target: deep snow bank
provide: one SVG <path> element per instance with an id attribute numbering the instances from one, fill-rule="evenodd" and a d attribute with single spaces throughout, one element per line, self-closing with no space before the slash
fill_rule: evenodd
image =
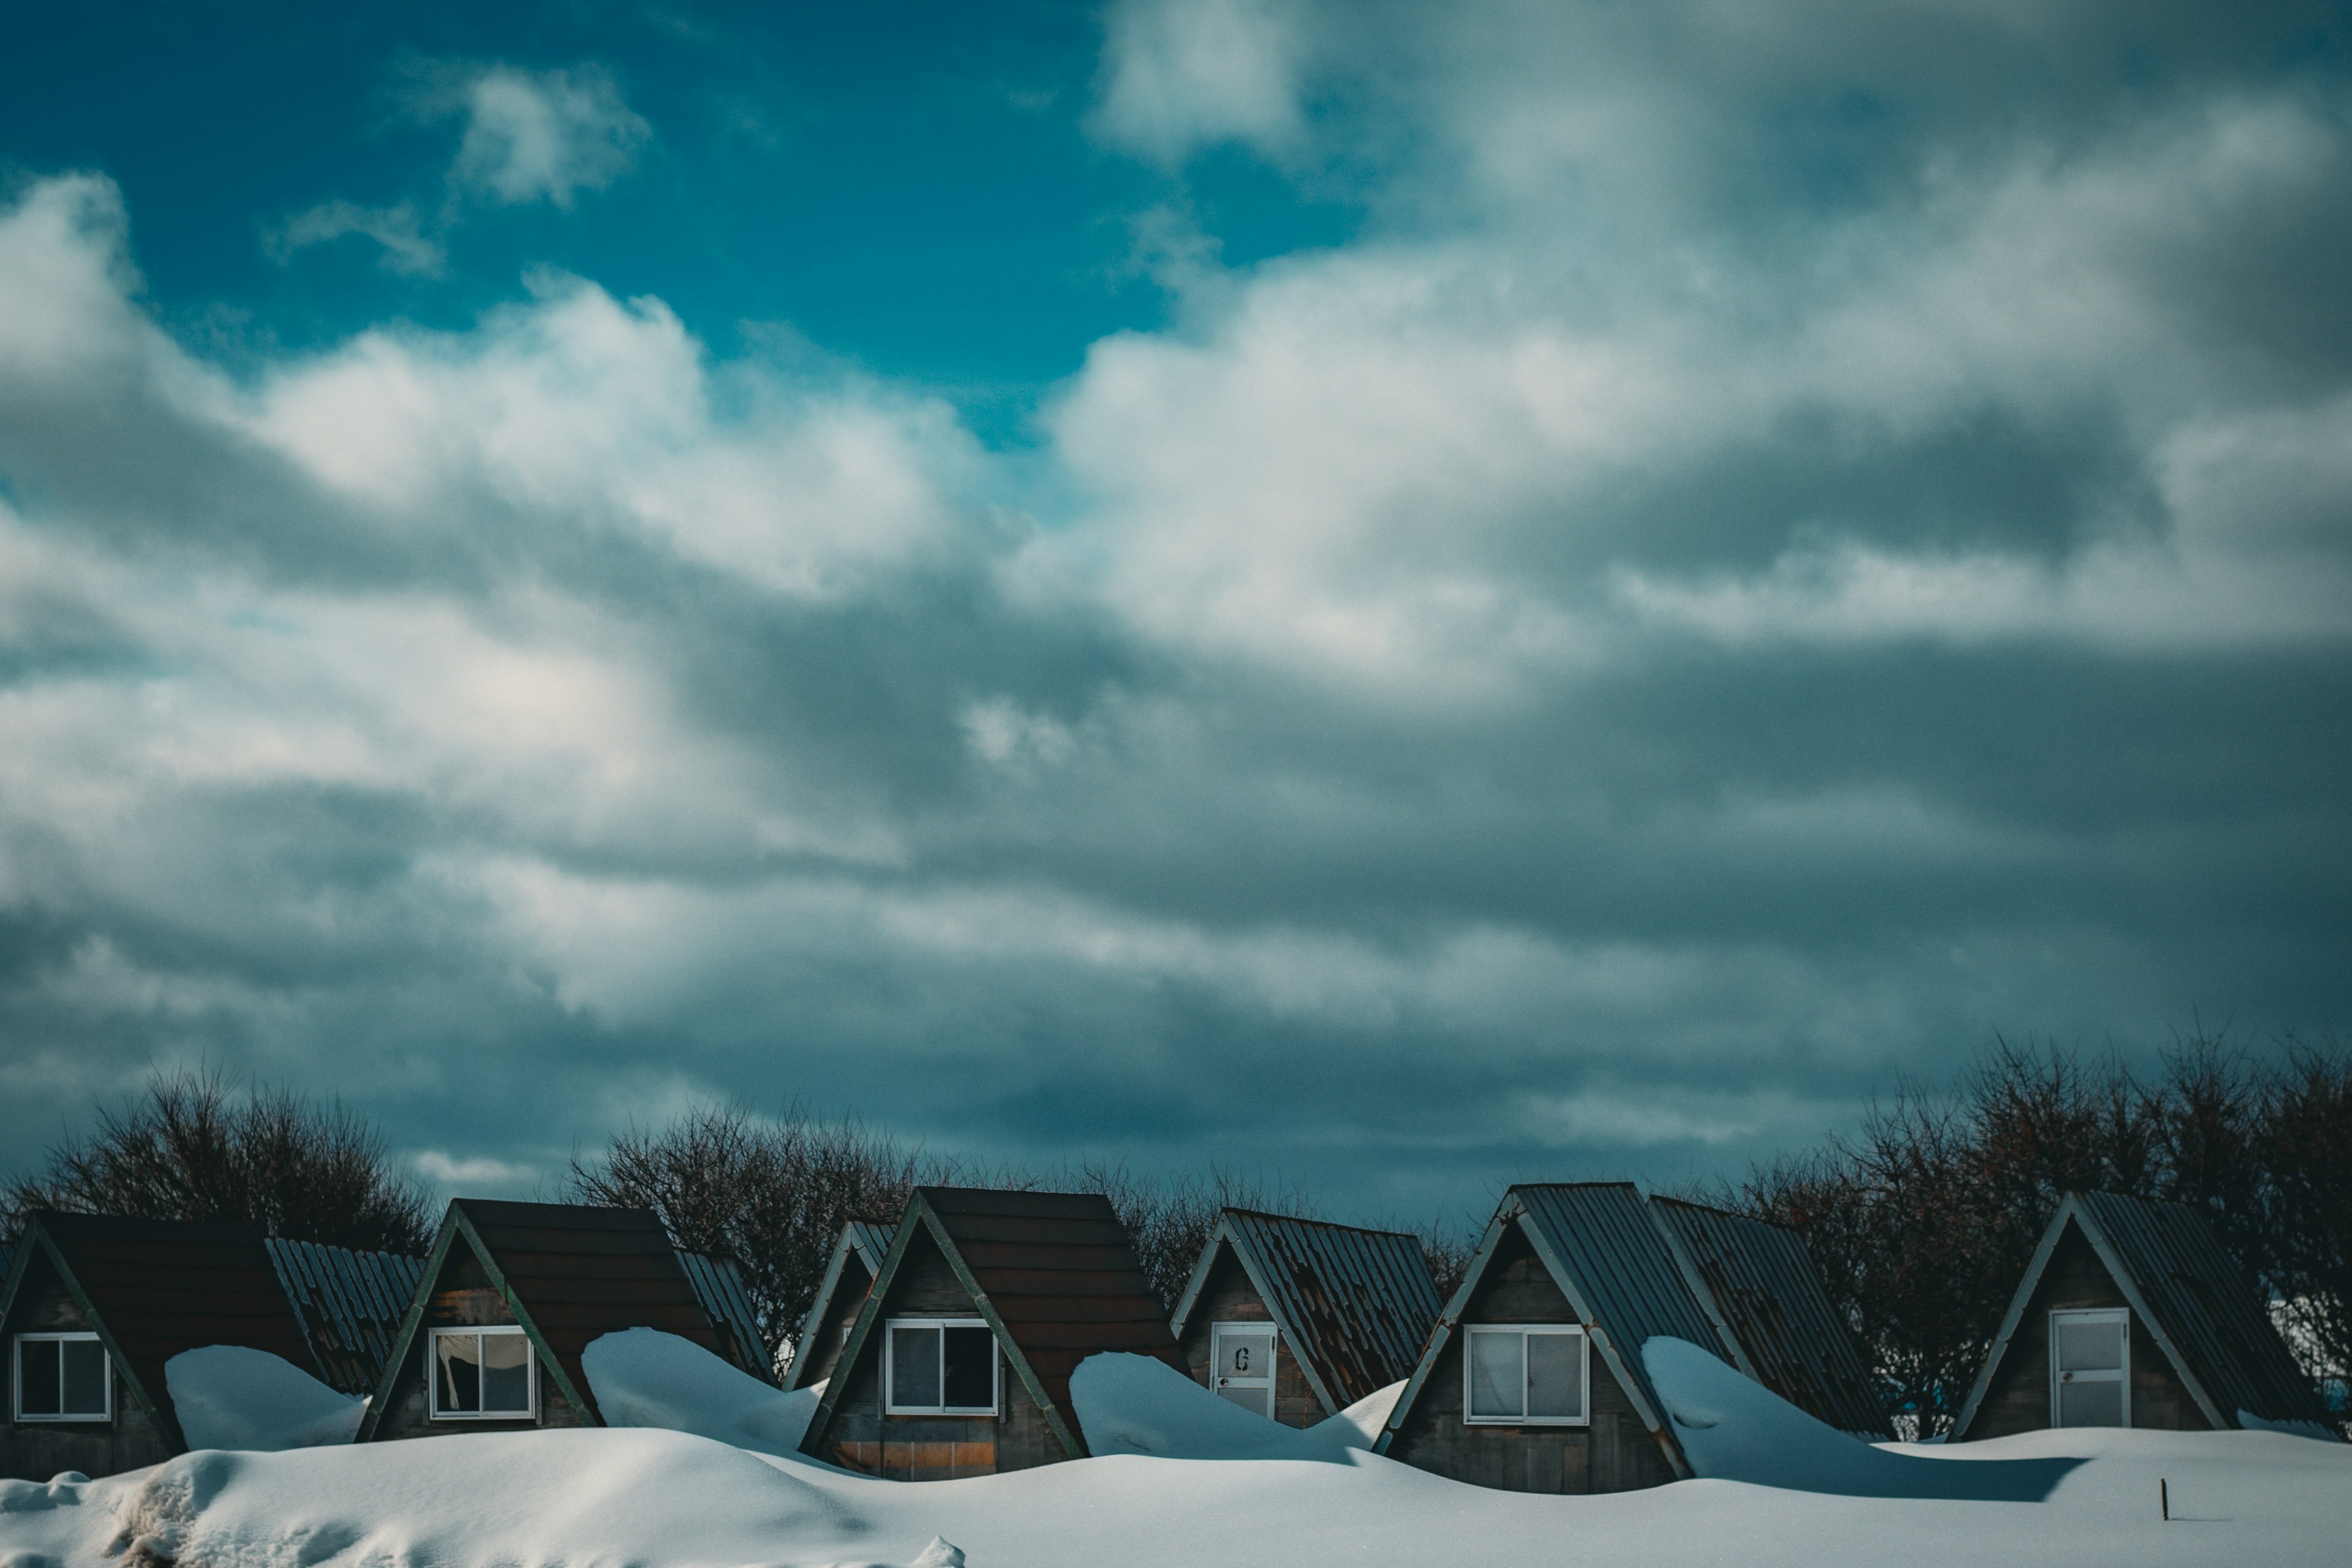
<path id="1" fill-rule="evenodd" d="M 364 1398 L 342 1394 L 275 1353 L 245 1347 L 210 1346 L 182 1352 L 167 1360 L 164 1375 L 175 1414 L 191 1447 L 263 1451 L 350 1443 L 367 1405 Z"/>
<path id="2" fill-rule="evenodd" d="M 1403 1384 L 1393 1385 L 1309 1429 L 1291 1428 L 1239 1407 L 1155 1358 L 1115 1352 L 1097 1354 L 1083 1362 L 1071 1377 L 1071 1395 L 1089 1451 L 1097 1457 L 1122 1454 L 1194 1459 L 1283 1459 L 1345 1461 L 1352 1452 L 1368 1449 Z"/>
<path id="3" fill-rule="evenodd" d="M 1830 1427 L 1738 1372 L 1714 1354 L 1678 1338 L 1655 1337 L 1643 1343 L 1643 1358 L 1686 1456 L 1699 1476 L 1789 1489 L 1860 1497 L 2037 1501 L 2046 1498 L 2078 1460 L 2062 1458 L 2015 1459 L 1963 1458 L 1958 1448 L 1932 1458 L 1889 1451 Z"/>
<path id="4" fill-rule="evenodd" d="M 1712 1479 L 1611 1497 L 1548 1497 L 1481 1490 L 1362 1454 L 1352 1464 L 1198 1462 L 1121 1456 L 971 1479 L 910 1486 L 752 1455 L 675 1431 L 572 1430 L 463 1436 L 269 1454 L 200 1453 L 128 1477 L 53 1485 L 0 1481 L 0 1565 L 13 1568 L 804 1568 L 843 1563 L 982 1568 L 1190 1568 L 1206 1563 L 1311 1568 L 1475 1568 L 1572 1561 L 1627 1568 L 1874 1568 L 1895 1558 L 1969 1554 L 2022 1568 L 2202 1568 L 2220 1561 L 2285 1568 L 2340 1568 L 2352 1527 L 2352 1447 L 2268 1434 L 2045 1433 L 1976 1446 L 1983 1458 L 1916 1458 L 1954 1471 L 2069 1452 L 2090 1457 L 2042 1503 L 1837 1496 Z M 2167 1478 L 2176 1522 L 2158 1519 L 2158 1479 Z"/>
<path id="5" fill-rule="evenodd" d="M 638 1328 L 604 1335 L 590 1344 L 583 1353 L 583 1365 L 605 1421 L 613 1426 L 658 1428 L 688 1433 L 775 1457 L 798 1458 L 797 1447 L 823 1395 L 824 1384 L 787 1393 L 771 1386 L 688 1340 L 658 1331 Z"/>

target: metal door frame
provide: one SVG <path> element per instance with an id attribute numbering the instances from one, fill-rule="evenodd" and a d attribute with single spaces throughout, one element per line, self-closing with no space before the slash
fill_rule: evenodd
<path id="1" fill-rule="evenodd" d="M 2060 1371 L 2059 1328 L 2062 1320 L 2098 1321 L 2118 1324 L 2120 1331 L 2120 1350 L 2116 1375 L 2119 1389 L 2120 1429 L 2131 1428 L 2131 1310 L 2127 1307 L 2052 1310 L 2048 1315 L 2048 1349 L 2051 1429 L 2075 1429 L 2063 1427 L 2062 1384 L 2074 1375 Z M 2104 1374 L 2082 1381 L 2105 1381 Z"/>

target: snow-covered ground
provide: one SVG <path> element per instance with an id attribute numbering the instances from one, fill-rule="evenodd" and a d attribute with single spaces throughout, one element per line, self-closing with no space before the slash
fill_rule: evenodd
<path id="1" fill-rule="evenodd" d="M 1759 1390 L 1654 1344 L 1651 1363 L 1712 1479 L 1622 1496 L 1548 1499 L 1457 1485 L 1370 1455 L 1360 1446 L 1373 1409 L 1300 1435 L 1235 1426 L 1210 1395 L 1164 1370 L 1109 1360 L 1083 1367 L 1076 1392 L 1089 1429 L 1130 1451 L 999 1477 L 915 1485 L 867 1479 L 794 1458 L 781 1438 L 808 1405 L 646 1337 L 604 1342 L 590 1364 L 601 1404 L 638 1429 L 469 1436 L 348 1447 L 193 1454 L 152 1470 L 97 1482 L 0 1483 L 0 1568 L 535 1568 L 560 1563 L 625 1568 L 748 1568 L 833 1563 L 1019 1568 L 1192 1568 L 1203 1564 L 1373 1564 L 1853 1565 L 1969 1560 L 2025 1564 L 2344 1564 L 2352 1538 L 2352 1447 L 2275 1434 L 2051 1433 L 1956 1447 L 1873 1448 L 1823 1429 Z M 2168 1481 L 2175 1521 L 2158 1520 L 2158 1479 Z"/>

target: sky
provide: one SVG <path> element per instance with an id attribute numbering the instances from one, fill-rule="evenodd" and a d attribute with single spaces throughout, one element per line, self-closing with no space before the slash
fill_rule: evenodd
<path id="1" fill-rule="evenodd" d="M 0 1170 L 21 1170 L 163 1068 L 203 1065 L 364 1110 L 404 1167 L 439 1193 L 551 1194 L 570 1157 L 710 1100 L 846 1116 L 980 1160 L 1246 1172 L 1365 1220 L 1482 1210 L 1510 1179 L 1707 1180 L 1819 1144 L 1907 1082 L 1946 1082 L 1999 1035 L 2157 1058 L 2182 1034 L 2225 1025 L 2260 1051 L 2352 1028 L 2352 7 L 2091 0 L 1554 0 L 1444 6 L 1282 0 L 833 7 L 572 4 L 37 7 L 0 53 Z"/>

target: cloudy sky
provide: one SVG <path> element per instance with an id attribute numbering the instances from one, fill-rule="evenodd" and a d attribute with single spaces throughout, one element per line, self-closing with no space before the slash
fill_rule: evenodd
<path id="1" fill-rule="evenodd" d="M 0 52 L 0 1167 L 17 1166 L 164 1063 L 341 1093 L 442 1190 L 522 1194 L 616 1129 L 712 1096 L 861 1114 L 943 1150 L 1259 1170 L 1368 1217 L 1479 1205 L 1498 1178 L 1706 1174 L 1818 1141 L 1907 1074 L 1942 1077 L 2000 1031 L 2151 1053 L 2200 1018 L 2263 1037 L 2352 1032 L 2352 26 L 2346 5 L 2087 0 L 1560 0 L 1470 6 L 1225 0 L 1009 6 L 34 6 Z"/>

